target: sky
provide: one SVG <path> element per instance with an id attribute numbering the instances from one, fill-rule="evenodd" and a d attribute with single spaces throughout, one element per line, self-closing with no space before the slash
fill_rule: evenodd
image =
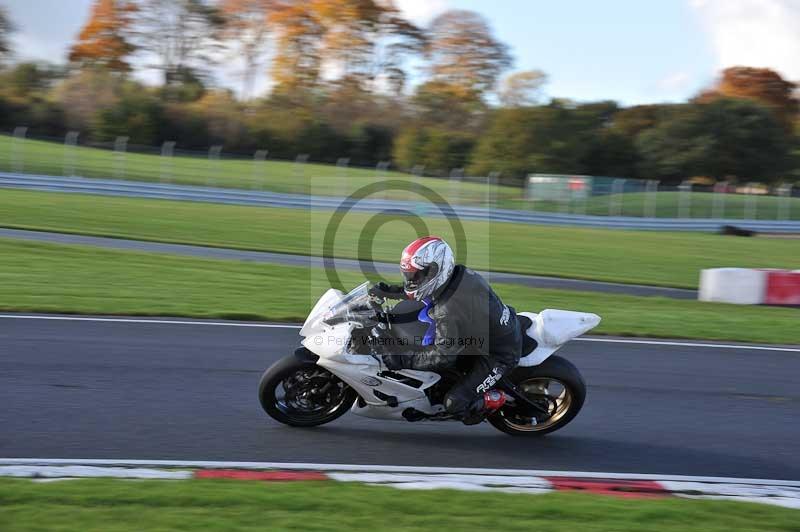
<path id="1" fill-rule="evenodd" d="M 626 105 L 684 101 L 713 82 L 721 69 L 734 64 L 772 68 L 788 79 L 800 82 L 800 0 L 494 0 L 394 0 L 412 22 L 424 25 L 437 15 L 449 9 L 466 9 L 478 12 L 487 18 L 497 38 L 509 45 L 515 59 L 514 70 L 540 69 L 549 76 L 544 95 L 583 101 L 614 99 Z M 70 46 L 88 15 L 92 0 L 0 0 L 20 30 L 13 36 L 17 58 L 63 62 Z M 235 70 L 235 61 L 218 78 L 219 83 L 235 88 L 240 85 Z M 140 74 L 144 80 L 154 79 L 152 73 Z M 268 80 L 262 79 L 259 86 L 264 87 Z"/>

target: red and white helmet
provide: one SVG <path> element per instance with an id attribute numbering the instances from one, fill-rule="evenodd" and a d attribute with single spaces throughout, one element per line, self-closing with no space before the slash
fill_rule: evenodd
<path id="1" fill-rule="evenodd" d="M 455 265 L 453 254 L 451 249 L 447 243 L 439 237 L 427 236 L 411 242 L 402 252 L 400 266 L 404 279 L 404 288 L 406 295 L 410 298 L 420 301 L 430 296 L 447 283 L 453 272 Z"/>

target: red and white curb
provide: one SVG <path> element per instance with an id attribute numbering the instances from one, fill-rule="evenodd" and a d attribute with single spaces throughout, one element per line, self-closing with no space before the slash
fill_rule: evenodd
<path id="1" fill-rule="evenodd" d="M 800 481 L 612 473 L 456 468 L 255 462 L 110 460 L 34 459 L 0 459 L 0 477 L 20 477 L 43 481 L 81 478 L 163 479 L 167 480 L 220 478 L 264 481 L 329 480 L 387 486 L 403 489 L 447 489 L 537 494 L 558 491 L 574 491 L 631 498 L 658 498 L 674 496 L 692 498 L 721 499 L 772 504 L 800 510 Z"/>

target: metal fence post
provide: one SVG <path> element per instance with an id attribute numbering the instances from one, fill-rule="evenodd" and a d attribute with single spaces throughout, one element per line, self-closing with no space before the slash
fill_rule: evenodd
<path id="1" fill-rule="evenodd" d="M 308 184 L 303 182 L 304 179 L 305 169 L 304 167 L 307 162 L 309 158 L 309 154 L 298 154 L 295 159 L 295 161 L 293 169 L 293 173 L 296 181 L 300 182 L 301 186 L 301 190 L 305 191 L 307 193 L 312 193 L 308 186 L 302 187 Z"/>
<path id="2" fill-rule="evenodd" d="M 757 195 L 753 193 L 755 189 L 754 183 L 748 183 L 747 188 L 747 196 L 745 200 L 745 210 L 743 216 L 744 219 L 750 219 L 748 220 L 756 219 L 757 215 Z"/>
<path id="3" fill-rule="evenodd" d="M 264 182 L 265 178 L 264 174 L 265 162 L 269 152 L 265 148 L 260 150 L 256 150 L 253 157 L 253 172 L 252 179 L 253 177 L 252 189 L 256 188 L 263 189 Z"/>
<path id="4" fill-rule="evenodd" d="M 24 158 L 26 135 L 28 130 L 28 126 L 18 126 L 13 130 L 11 146 L 11 161 L 12 171 L 19 173 L 24 173 L 25 165 Z"/>
<path id="5" fill-rule="evenodd" d="M 79 131 L 70 131 L 65 135 L 64 150 L 63 175 L 66 176 L 75 176 L 76 158 L 76 146 L 79 135 Z"/>
<path id="6" fill-rule="evenodd" d="M 609 216 L 618 216 L 622 214 L 622 205 L 624 190 L 626 179 L 621 178 L 613 179 L 609 199 Z"/>
<path id="7" fill-rule="evenodd" d="M 777 190 L 779 196 L 778 203 L 778 208 L 777 219 L 783 221 L 789 220 L 791 198 L 793 185 L 789 183 L 784 183 Z"/>
<path id="8" fill-rule="evenodd" d="M 337 159 L 336 166 L 338 170 L 338 179 L 340 180 L 339 187 L 341 191 L 341 197 L 347 197 L 349 194 L 349 189 L 347 180 L 348 168 L 350 159 L 346 157 L 342 157 Z"/>
<path id="9" fill-rule="evenodd" d="M 571 210 L 573 196 L 572 185 L 572 179 L 574 179 L 574 176 L 566 177 L 566 186 L 563 186 L 563 181 L 559 191 L 560 201 L 559 211 L 564 214 L 569 214 Z"/>
<path id="10" fill-rule="evenodd" d="M 425 169 L 425 165 L 416 165 L 411 168 L 411 174 L 415 177 L 412 181 L 415 188 L 418 187 L 420 181 L 424 174 Z M 414 200 L 419 200 L 418 196 L 411 194 L 409 199 Z"/>
<path id="11" fill-rule="evenodd" d="M 533 176 L 529 174 L 525 179 L 525 188 L 526 210 L 535 211 L 535 183 L 533 180 Z"/>
<path id="12" fill-rule="evenodd" d="M 657 217 L 657 199 L 658 189 L 660 182 L 659 180 L 648 180 L 646 184 L 645 201 L 645 208 L 644 217 L 655 218 Z"/>
<path id="13" fill-rule="evenodd" d="M 581 176 L 580 181 L 573 192 L 573 195 L 577 195 L 577 198 L 575 206 L 575 214 L 586 215 L 588 200 L 592 192 L 592 183 L 593 177 L 587 176 Z"/>
<path id="14" fill-rule="evenodd" d="M 391 162 L 389 161 L 379 161 L 376 166 L 376 177 L 381 178 L 386 178 Z"/>
<path id="15" fill-rule="evenodd" d="M 692 183 L 686 179 L 679 186 L 679 209 L 678 218 L 691 218 L 691 203 Z"/>
<path id="16" fill-rule="evenodd" d="M 114 177 L 117 179 L 125 179 L 125 165 L 127 145 L 129 137 L 125 136 L 119 136 L 115 139 L 114 146 Z"/>
<path id="17" fill-rule="evenodd" d="M 712 195 L 712 213 L 711 215 L 712 219 L 722 219 L 725 215 L 725 202 L 728 184 L 727 182 L 719 182 L 714 184 Z"/>
<path id="18" fill-rule="evenodd" d="M 221 145 L 214 145 L 209 148 L 208 155 L 210 171 L 206 183 L 207 186 L 216 186 L 217 182 L 221 177 L 221 159 L 220 159 L 223 146 Z"/>
<path id="19" fill-rule="evenodd" d="M 161 152 L 161 156 L 159 161 L 160 173 L 160 178 L 161 182 L 168 182 L 172 179 L 174 166 L 172 158 L 174 154 L 175 141 L 166 141 L 162 143 Z"/>
<path id="20" fill-rule="evenodd" d="M 496 200 L 496 189 L 499 184 L 499 179 L 502 173 L 498 171 L 493 171 L 488 174 L 487 179 L 487 188 L 485 196 L 487 209 L 491 208 Z"/>
<path id="21" fill-rule="evenodd" d="M 390 166 L 391 162 L 389 161 L 379 161 L 376 165 L 376 178 L 382 180 L 388 179 L 388 170 Z M 386 200 L 388 199 L 388 190 L 384 187 L 382 194 L 383 199 Z"/>
<path id="22" fill-rule="evenodd" d="M 450 171 L 449 178 L 449 191 L 451 201 L 460 203 L 462 199 L 461 196 L 461 185 L 463 181 L 464 173 L 464 168 L 455 168 Z"/>

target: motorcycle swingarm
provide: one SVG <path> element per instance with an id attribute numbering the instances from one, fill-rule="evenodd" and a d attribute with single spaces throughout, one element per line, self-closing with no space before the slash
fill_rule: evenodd
<path id="1" fill-rule="evenodd" d="M 515 385 L 506 379 L 503 379 L 498 383 L 498 387 L 508 394 L 514 400 L 514 406 L 523 414 L 537 419 L 541 421 L 550 417 L 550 412 L 544 409 L 537 404 L 531 401 L 517 390 Z"/>

